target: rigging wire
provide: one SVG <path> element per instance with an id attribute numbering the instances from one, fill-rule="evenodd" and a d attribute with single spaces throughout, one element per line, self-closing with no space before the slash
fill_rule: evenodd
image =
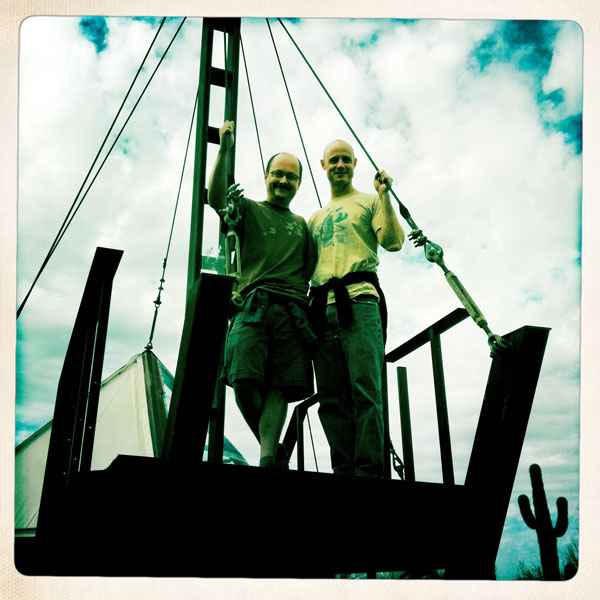
<path id="1" fill-rule="evenodd" d="M 87 181 L 104 146 L 128 97 L 139 74 L 142 70 L 145 62 L 152 48 L 165 21 L 166 17 L 161 21 L 160 26 L 136 74 L 100 148 L 68 212 L 51 247 L 29 289 L 25 297 L 17 310 L 17 320 L 22 311 L 38 280 L 74 218 L 111 153 L 125 127 L 129 121 L 140 101 L 178 34 L 186 18 L 183 19 L 153 72 L 132 109 L 124 124 L 118 133 L 114 141 L 91 181 L 82 197 L 78 198 Z M 75 204 L 78 204 L 74 210 Z"/>
<path id="2" fill-rule="evenodd" d="M 50 259 L 60 240 L 61 233 L 67 228 L 66 224 L 72 211 L 102 151 L 114 126 L 137 79 L 142 70 L 146 60 L 164 24 L 166 17 L 163 17 L 159 27 L 144 57 L 122 102 L 90 167 L 61 226 L 57 235 L 51 246 L 49 251 L 42 265 L 22 303 L 17 311 L 17 319 L 22 310 L 37 281 L 41 275 L 47 263 Z"/>
<path id="3" fill-rule="evenodd" d="M 309 414 L 307 410 L 306 415 L 311 441 L 314 459 L 317 472 L 319 472 L 318 464 L 317 459 L 312 431 Z"/>
<path id="4" fill-rule="evenodd" d="M 87 195 L 105 163 L 133 114 L 140 102 L 151 82 L 166 56 L 170 48 L 178 34 L 186 19 L 184 17 L 170 42 L 149 78 L 138 99 L 131 110 L 131 111 L 125 122 L 119 131 L 108 152 L 87 189 L 77 208 L 77 211 Z M 75 215 L 74 212 L 67 226 L 71 223 Z M 65 232 L 63 231 L 59 240 L 60 241 Z"/>
<path id="5" fill-rule="evenodd" d="M 242 56 L 245 70 L 248 88 L 251 106 L 255 127 L 257 138 L 262 169 L 263 174 L 265 171 L 265 165 L 262 150 L 258 128 L 256 114 L 253 99 L 248 70 L 246 60 L 244 48 L 242 38 L 240 33 L 240 44 L 242 52 Z"/>
<path id="6" fill-rule="evenodd" d="M 286 33 L 311 71 L 318 82 L 352 134 L 371 163 L 377 172 L 380 170 L 345 117 L 321 80 L 306 57 L 303 53 L 294 39 L 285 26 L 280 18 L 278 18 L 279 23 Z M 395 193 L 393 189 L 390 188 L 390 192 L 398 203 L 400 212 L 404 219 L 407 220 L 413 229 L 417 228 L 413 221 L 407 208 L 404 206 Z"/>
<path id="7" fill-rule="evenodd" d="M 228 35 L 225 29 L 223 32 L 223 66 L 225 77 L 227 77 L 228 67 L 228 58 L 227 45 Z M 230 164 L 229 160 L 225 160 L 225 180 L 229 186 L 230 180 Z M 227 102 L 227 91 L 225 97 L 225 114 L 227 114 L 229 108 Z M 220 145 L 220 135 L 219 137 L 219 147 Z M 222 234 L 220 233 L 219 238 Z"/>
<path id="8" fill-rule="evenodd" d="M 435 262 L 443 271 L 447 281 L 473 320 L 486 334 L 491 352 L 490 356 L 494 357 L 510 347 L 510 342 L 498 335 L 493 333 L 488 326 L 487 320 L 468 293 L 456 275 L 447 268 L 443 259 L 443 249 L 437 244 L 427 238 L 413 220 L 408 210 L 399 199 L 394 190 L 388 185 L 389 191 L 399 205 L 399 212 L 411 227 L 412 231 L 408 236 L 416 245 L 424 248 L 426 259 L 430 262 Z M 287 34 L 343 120 L 375 169 L 379 173 L 379 169 L 318 76 L 313 68 L 283 23 L 281 19 L 277 19 Z"/>
<path id="9" fill-rule="evenodd" d="M 153 340 L 159 308 L 162 303 L 161 298 L 167 265 L 173 234 L 183 180 L 186 166 L 192 131 L 193 131 L 194 120 L 196 112 L 200 88 L 198 87 L 196 92 L 194 106 L 192 114 L 184 158 L 177 195 L 174 210 L 165 256 L 163 260 L 163 268 L 161 277 L 159 282 L 158 295 L 154 302 L 155 310 L 148 343 L 145 347 L 148 351 L 153 348 Z"/>
<path id="10" fill-rule="evenodd" d="M 291 97 L 288 87 L 287 82 L 273 35 L 268 19 L 267 17 L 266 21 L 277 59 L 288 97 L 295 122 L 297 127 L 306 161 L 308 166 L 311 177 L 317 198 L 320 208 L 322 205 L 315 181 L 308 157 L 303 138 L 300 129 Z"/>

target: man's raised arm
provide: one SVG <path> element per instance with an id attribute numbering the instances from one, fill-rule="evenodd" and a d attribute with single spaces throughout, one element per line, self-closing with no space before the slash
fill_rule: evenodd
<path id="1" fill-rule="evenodd" d="M 227 192 L 227 155 L 233 145 L 234 139 L 234 121 L 226 121 L 219 130 L 220 141 L 220 145 L 217 157 L 209 178 L 208 191 L 208 202 L 213 209 L 217 211 L 226 207 L 227 202 L 226 198 Z"/>
<path id="2" fill-rule="evenodd" d="M 376 176 L 374 183 L 375 188 L 378 194 L 381 207 L 381 216 L 376 233 L 378 239 L 378 243 L 385 249 L 391 252 L 399 251 L 403 245 L 404 239 L 404 233 L 389 199 L 389 189 L 392 183 L 392 179 L 383 171 L 379 171 Z"/>

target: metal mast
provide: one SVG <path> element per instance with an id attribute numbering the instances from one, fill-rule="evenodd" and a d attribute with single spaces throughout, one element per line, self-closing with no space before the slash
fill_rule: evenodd
<path id="1" fill-rule="evenodd" d="M 234 278 L 201 272 L 204 207 L 207 202 L 206 180 L 208 144 L 219 144 L 218 128 L 209 125 L 210 98 L 213 85 L 225 89 L 224 120 L 236 120 L 241 19 L 220 19 L 208 18 L 203 20 L 201 59 L 200 64 L 194 174 L 186 304 L 186 312 L 162 454 L 166 458 L 181 461 L 198 461 L 202 459 L 209 423 L 211 427 L 211 456 L 222 456 L 222 444 L 224 391 L 218 381 L 225 335 L 229 302 Z M 215 32 L 223 32 L 225 52 L 225 70 L 212 66 Z M 235 146 L 229 154 L 228 175 L 233 182 Z"/>

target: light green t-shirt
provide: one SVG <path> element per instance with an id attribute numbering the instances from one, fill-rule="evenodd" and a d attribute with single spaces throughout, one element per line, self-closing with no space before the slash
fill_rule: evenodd
<path id="1" fill-rule="evenodd" d="M 379 261 L 377 254 L 378 243 L 377 232 L 382 226 L 382 212 L 380 200 L 377 195 L 355 192 L 333 199 L 309 218 L 308 227 L 311 237 L 316 246 L 318 254 L 317 264 L 312 279 L 312 285 L 317 286 L 324 284 L 332 277 L 342 277 L 349 272 L 364 271 L 376 272 Z M 347 286 L 351 298 L 366 293 L 378 296 L 375 289 L 370 283 L 358 283 Z M 330 292 L 328 302 L 334 302 L 333 292 Z"/>

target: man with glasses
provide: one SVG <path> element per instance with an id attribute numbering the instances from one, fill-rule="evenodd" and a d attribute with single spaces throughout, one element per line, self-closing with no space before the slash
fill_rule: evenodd
<path id="1" fill-rule="evenodd" d="M 294 155 L 282 151 L 268 161 L 264 178 L 266 186 L 266 200 L 258 202 L 245 198 L 237 185 L 227 189 L 227 154 L 232 148 L 234 137 L 234 122 L 226 121 L 220 129 L 220 148 L 209 180 L 208 202 L 219 214 L 232 202 L 241 218 L 235 228 L 240 240 L 240 273 L 237 290 L 241 296 L 241 307 L 231 321 L 227 339 L 222 380 L 233 387 L 237 404 L 245 420 L 260 443 L 260 466 L 286 468 L 289 458 L 286 450 L 279 442 L 287 411 L 288 403 L 304 399 L 313 393 L 312 367 L 308 352 L 308 344 L 315 340 L 306 317 L 308 284 L 316 260 L 305 220 L 290 211 L 289 206 L 301 183 L 302 165 Z"/>
<path id="2" fill-rule="evenodd" d="M 319 401 L 319 416 L 329 443 L 333 473 L 377 477 L 384 475 L 382 391 L 382 370 L 384 366 L 384 344 L 386 315 L 384 299 L 376 274 L 378 262 L 377 250 L 379 245 L 389 251 L 399 251 L 404 240 L 404 234 L 391 204 L 388 191 L 392 181 L 383 170 L 376 174 L 374 184 L 376 194 L 364 194 L 353 188 L 352 181 L 357 161 L 351 146 L 342 140 L 337 140 L 326 146 L 321 164 L 327 175 L 331 190 L 331 201 L 309 218 L 308 226 L 318 251 L 318 260 L 312 280 L 311 297 L 311 313 L 318 338 L 314 363 Z"/>

